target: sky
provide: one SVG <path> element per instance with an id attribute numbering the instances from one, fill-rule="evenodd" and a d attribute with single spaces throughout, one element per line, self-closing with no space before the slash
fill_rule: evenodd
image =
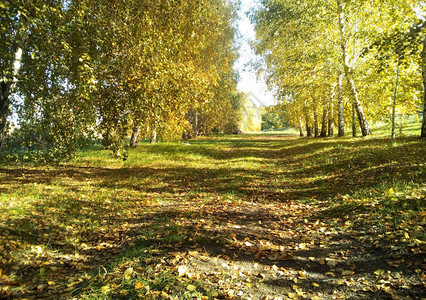
<path id="1" fill-rule="evenodd" d="M 275 104 L 272 93 L 268 92 L 266 85 L 262 80 L 256 80 L 256 72 L 247 65 L 256 59 L 256 56 L 254 52 L 250 47 L 250 41 L 255 40 L 255 33 L 254 28 L 246 14 L 248 11 L 256 5 L 256 0 L 242 0 L 241 11 L 239 12 L 240 18 L 237 26 L 241 36 L 240 47 L 240 56 L 234 67 L 239 72 L 240 78 L 238 88 L 242 91 L 255 96 L 251 99 L 255 98 L 254 102 L 262 102 L 257 104 L 260 105 L 270 106 Z"/>

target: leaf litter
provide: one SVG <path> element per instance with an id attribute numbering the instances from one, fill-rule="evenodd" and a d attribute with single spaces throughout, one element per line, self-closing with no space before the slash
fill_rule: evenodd
<path id="1" fill-rule="evenodd" d="M 314 149 L 331 147 L 338 141 L 314 142 L 285 137 L 240 137 L 226 142 L 222 147 L 186 148 L 189 153 L 199 151 L 207 157 L 193 166 L 178 165 L 166 155 L 171 150 L 164 145 L 162 161 L 145 163 L 137 166 L 95 167 L 72 164 L 55 167 L 21 168 L 7 167 L 0 170 L 1 190 L 0 297 L 6 299 L 32 299 L 45 298 L 83 299 L 88 298 L 125 299 L 341 299 L 349 298 L 416 299 L 423 297 L 426 277 L 424 225 L 426 220 L 424 209 L 424 165 L 419 165 L 415 159 L 424 155 L 424 149 L 408 141 L 411 157 L 398 161 L 406 149 L 390 149 L 378 141 L 371 153 L 376 156 L 375 168 L 363 166 L 356 158 L 360 151 L 353 147 L 347 155 L 353 158 L 351 171 L 325 164 L 322 155 L 308 156 Z M 396 180 L 387 174 L 388 168 L 397 168 L 399 173 L 410 176 L 410 182 L 402 179 L 395 185 Z M 151 148 L 144 146 L 137 150 L 149 152 Z M 386 165 L 387 156 L 392 156 L 392 164 Z M 342 163 L 348 158 L 340 153 Z M 256 156 L 262 159 L 247 163 Z"/>

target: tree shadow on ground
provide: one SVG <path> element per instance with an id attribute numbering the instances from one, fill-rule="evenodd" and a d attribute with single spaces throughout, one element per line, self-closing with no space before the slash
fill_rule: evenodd
<path id="1" fill-rule="evenodd" d="M 178 148 L 157 146 L 146 148 L 148 152 L 159 153 L 172 160 L 175 154 L 187 151 L 211 159 L 211 165 L 204 167 L 162 166 L 126 167 L 113 169 L 105 168 L 65 166 L 46 169 L 36 168 L 0 168 L 0 193 L 8 193 L 24 199 L 37 195 L 38 199 L 28 199 L 28 208 L 15 208 L 12 204 L 6 208 L 9 214 L 2 222 L 0 238 L 7 243 L 1 260 L 6 262 L 2 268 L 13 273 L 17 282 L 32 281 L 32 290 L 22 292 L 22 296 L 60 295 L 68 289 L 67 285 L 52 291 L 44 286 L 47 278 L 76 276 L 85 272 L 95 270 L 116 260 L 135 243 L 143 248 L 155 248 L 160 250 L 166 262 L 170 259 L 167 253 L 179 251 L 185 253 L 200 248 L 218 260 L 202 261 L 193 256 L 199 272 L 210 267 L 230 271 L 221 265 L 235 263 L 246 267 L 255 263 L 262 266 L 262 270 L 252 267 L 251 273 L 259 294 L 278 293 L 280 287 L 296 292 L 292 285 L 297 285 L 307 295 L 322 292 L 331 296 L 334 290 L 357 298 L 378 294 L 383 299 L 394 293 L 400 296 L 420 297 L 422 291 L 415 273 L 424 257 L 421 253 L 403 254 L 398 258 L 379 244 L 370 243 L 369 237 L 384 233 L 385 228 L 363 228 L 361 223 L 349 228 L 345 227 L 345 216 L 354 212 L 354 207 L 339 202 L 338 195 L 360 195 L 382 186 L 381 194 L 395 180 L 409 181 L 420 185 L 425 183 L 424 163 L 417 158 L 426 157 L 424 145 L 410 140 L 406 144 L 394 146 L 385 140 L 332 140 L 320 141 L 304 139 L 286 140 L 275 138 L 247 140 L 232 139 L 225 141 L 230 146 L 204 149 L 199 145 Z M 235 160 L 247 161 L 253 158 L 261 159 L 263 168 L 223 165 L 223 162 Z M 390 273 L 400 272 L 407 275 L 405 283 L 388 279 Z M 308 204 L 336 198 L 334 207 Z M 357 280 L 371 282 L 365 290 Z M 391 265 L 388 261 L 401 260 L 405 263 Z M 45 245 L 47 251 L 39 251 L 39 245 Z M 361 153 L 354 150 L 363 147 L 367 150 Z M 338 262 L 333 267 L 327 259 Z"/>

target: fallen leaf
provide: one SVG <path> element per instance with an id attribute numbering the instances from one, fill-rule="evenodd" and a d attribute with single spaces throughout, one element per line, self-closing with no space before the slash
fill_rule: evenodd
<path id="1" fill-rule="evenodd" d="M 144 283 L 140 282 L 137 282 L 135 285 L 135 290 L 139 290 L 144 288 L 145 287 Z"/>
<path id="2" fill-rule="evenodd" d="M 178 276 L 181 277 L 185 275 L 187 270 L 187 267 L 185 266 L 179 266 L 178 269 Z"/>
<path id="3" fill-rule="evenodd" d="M 104 294 L 106 294 L 110 292 L 111 291 L 111 287 L 108 285 L 103 286 L 101 288 L 101 292 Z"/>
<path id="4" fill-rule="evenodd" d="M 160 295 L 162 298 L 168 298 L 169 296 L 167 292 L 163 291 L 162 291 Z"/>
<path id="5" fill-rule="evenodd" d="M 127 280 L 129 280 L 132 276 L 134 272 L 134 270 L 131 266 L 130 268 L 127 268 L 124 273 L 124 278 Z"/>
<path id="6" fill-rule="evenodd" d="M 191 291 L 195 291 L 196 290 L 196 286 L 190 284 L 188 285 L 187 285 L 186 289 L 187 287 L 187 290 Z"/>

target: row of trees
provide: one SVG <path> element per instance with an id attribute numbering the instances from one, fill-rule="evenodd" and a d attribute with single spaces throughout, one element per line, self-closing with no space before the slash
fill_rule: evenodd
<path id="1" fill-rule="evenodd" d="M 9 0 L 0 2 L 0 82 L 0 142 L 4 148 L 10 146 L 36 150 L 46 149 L 52 157 L 66 156 L 73 153 L 81 142 L 101 134 L 104 146 L 120 153 L 127 139 L 131 136 L 131 146 L 136 146 L 139 139 L 145 137 L 154 141 L 157 137 L 172 139 L 184 135 L 188 136 L 213 130 L 232 131 L 237 127 L 243 95 L 237 91 L 237 76 L 232 67 L 237 56 L 234 44 L 236 5 L 227 0 L 124 0 L 120 1 L 94 0 Z M 17 122 L 19 128 L 11 137 L 9 120 Z"/>
<path id="2" fill-rule="evenodd" d="M 263 57 L 263 63 L 257 68 L 265 73 L 268 85 L 273 90 L 288 121 L 291 125 L 299 127 L 302 136 L 305 128 L 308 135 L 322 136 L 333 135 L 335 123 L 339 136 L 343 136 L 348 125 L 352 125 L 352 132 L 356 136 L 357 122 L 363 136 L 370 134 L 369 122 L 390 119 L 394 125 L 395 114 L 416 114 L 425 109 L 425 99 L 422 94 L 422 69 L 426 70 L 426 50 L 422 50 L 425 22 L 420 16 L 425 13 L 426 2 L 416 0 L 367 0 L 363 1 L 347 0 L 313 0 L 309 1 L 287 0 L 262 0 L 260 5 L 251 16 L 256 28 L 257 41 L 254 46 L 257 53 Z M 424 120 L 421 136 L 426 137 L 426 124 Z"/>

